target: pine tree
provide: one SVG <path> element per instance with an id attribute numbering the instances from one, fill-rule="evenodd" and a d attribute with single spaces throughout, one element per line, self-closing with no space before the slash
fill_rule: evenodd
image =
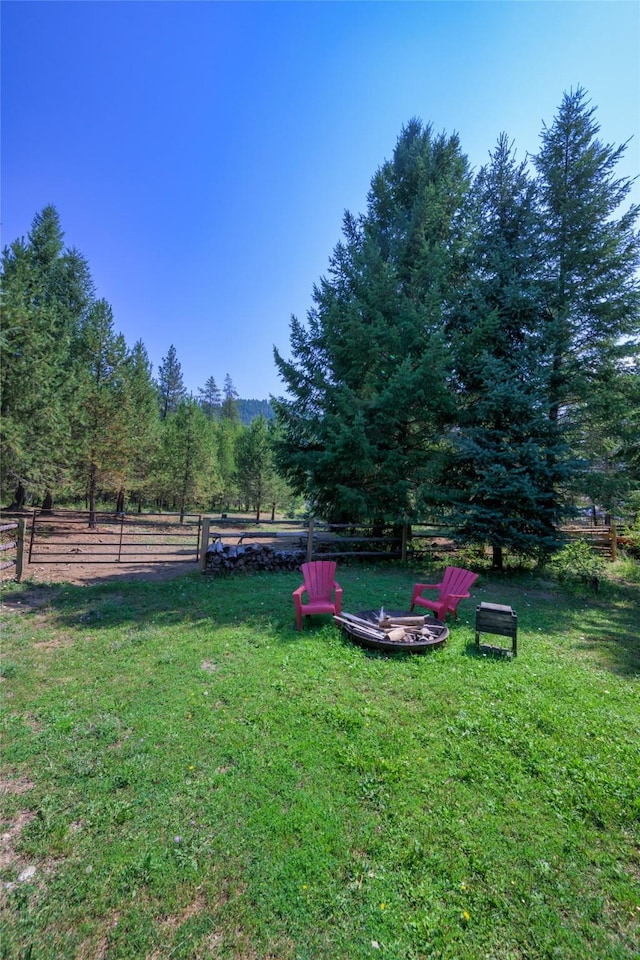
<path id="1" fill-rule="evenodd" d="M 152 367 L 145 347 L 142 341 L 137 341 L 128 356 L 126 362 L 127 405 L 126 412 L 128 427 L 128 460 L 127 483 L 130 494 L 137 499 L 140 511 L 143 499 L 150 497 L 152 480 L 152 468 L 160 440 L 157 390 L 152 378 Z"/>
<path id="2" fill-rule="evenodd" d="M 196 401 L 190 398 L 181 401 L 176 412 L 168 416 L 164 422 L 160 463 L 164 497 L 176 503 L 179 509 L 182 524 L 187 506 L 200 504 L 214 496 L 218 486 L 213 439 L 210 425 Z"/>
<path id="3" fill-rule="evenodd" d="M 221 400 L 221 394 L 219 389 L 213 376 L 210 376 L 206 382 L 204 388 L 199 388 L 200 399 L 199 404 L 206 416 L 210 420 L 215 418 L 220 414 Z"/>
<path id="4" fill-rule="evenodd" d="M 35 216 L 27 239 L 17 240 L 2 253 L 2 337 L 0 342 L 2 374 L 0 385 L 1 436 L 0 479 L 3 491 L 18 485 L 36 495 L 43 495 L 48 488 L 58 487 L 68 479 L 71 458 L 70 425 L 75 419 L 74 401 L 76 378 L 72 347 L 79 327 L 93 299 L 93 285 L 86 262 L 77 251 L 64 249 L 64 236 L 56 209 L 50 206 Z"/>
<path id="5" fill-rule="evenodd" d="M 517 163 L 513 146 L 503 133 L 488 165 L 480 170 L 472 188 L 471 205 L 475 227 L 468 249 L 470 272 L 455 315 L 456 377 L 460 389 L 457 425 L 452 435 L 456 455 L 449 472 L 453 512 L 449 519 L 461 539 L 492 546 L 494 568 L 502 568 L 504 547 L 528 555 L 539 554 L 555 546 L 555 500 L 550 496 L 549 445 L 555 441 L 546 414 L 546 386 L 538 330 L 540 295 L 538 276 L 540 249 L 535 185 L 527 173 L 526 163 Z"/>
<path id="6" fill-rule="evenodd" d="M 541 335 L 546 351 L 545 361 L 549 372 L 548 417 L 556 430 L 571 426 L 591 395 L 599 392 L 598 381 L 602 372 L 608 377 L 612 366 L 621 371 L 625 356 L 635 351 L 640 329 L 640 236 L 635 228 L 640 208 L 632 205 L 622 209 L 632 185 L 628 178 L 617 178 L 616 167 L 627 146 L 604 144 L 598 137 L 599 128 L 584 90 L 580 88 L 565 95 L 553 125 L 543 128 L 540 151 L 534 159 L 538 174 L 543 222 L 544 259 L 542 269 L 545 299 Z"/>
<path id="7" fill-rule="evenodd" d="M 236 463 L 238 441 L 243 429 L 240 423 L 227 418 L 221 418 L 215 425 L 214 437 L 217 467 L 219 472 L 220 484 L 216 499 L 223 509 L 228 509 L 231 503 L 235 502 L 238 496 L 237 473 L 237 461 Z"/>
<path id="8" fill-rule="evenodd" d="M 86 489 L 89 506 L 89 526 L 95 526 L 96 496 L 100 488 L 107 487 L 117 491 L 126 484 L 130 454 L 130 424 L 127 416 L 128 392 L 127 348 L 124 338 L 114 332 L 111 306 L 103 299 L 94 303 L 80 329 L 78 351 L 80 366 L 77 421 L 74 425 L 78 478 Z"/>
<path id="9" fill-rule="evenodd" d="M 279 487 L 279 480 L 275 468 L 273 447 L 268 423 L 263 416 L 259 416 L 247 427 L 243 429 L 238 438 L 236 462 L 239 494 L 256 512 L 256 522 L 260 522 L 261 510 L 266 502 L 272 502 Z"/>
<path id="10" fill-rule="evenodd" d="M 160 407 L 160 414 L 162 421 L 171 413 L 176 412 L 180 403 L 186 396 L 186 390 L 184 386 L 181 366 L 177 358 L 177 354 L 174 345 L 170 345 L 167 356 L 162 360 L 158 372 L 158 392 Z"/>
<path id="11" fill-rule="evenodd" d="M 621 440 L 619 458 L 625 465 L 630 477 L 630 484 L 635 493 L 635 501 L 640 509 L 640 357 L 639 355 L 622 375 L 622 393 L 625 402 L 617 423 Z"/>
<path id="12" fill-rule="evenodd" d="M 234 386 L 230 375 L 226 374 L 223 387 L 223 399 L 220 414 L 221 418 L 236 424 L 240 424 L 240 417 L 237 402 L 238 398 L 238 394 Z"/>
<path id="13" fill-rule="evenodd" d="M 436 136 L 415 119 L 402 131 L 391 161 L 386 162 L 372 179 L 366 216 L 345 215 L 342 240 L 330 260 L 329 276 L 316 287 L 306 329 L 294 316 L 291 323 L 291 361 L 287 361 L 275 350 L 276 365 L 292 399 L 279 398 L 274 404 L 285 437 L 278 448 L 279 464 L 297 493 L 305 494 L 320 513 L 336 521 L 367 520 L 401 522 L 412 515 L 432 495 L 439 472 L 441 433 L 451 409 L 447 380 L 449 357 L 443 329 L 462 266 L 461 251 L 464 226 L 459 212 L 470 178 L 456 137 Z"/>

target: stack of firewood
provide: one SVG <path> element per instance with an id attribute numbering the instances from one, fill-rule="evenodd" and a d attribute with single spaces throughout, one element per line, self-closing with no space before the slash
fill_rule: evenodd
<path id="1" fill-rule="evenodd" d="M 207 548 L 205 574 L 216 574 L 260 570 L 299 570 L 301 564 L 305 558 L 305 551 L 296 550 L 278 550 L 270 545 L 259 543 L 243 545 L 236 545 L 224 544 L 219 539 Z"/>
<path id="2" fill-rule="evenodd" d="M 356 634 L 366 639 L 391 641 L 401 643 L 422 641 L 437 638 L 440 633 L 427 626 L 427 617 L 418 615 L 414 616 L 388 616 L 382 611 L 376 621 L 345 613 L 334 618 L 343 624 L 348 631 Z"/>

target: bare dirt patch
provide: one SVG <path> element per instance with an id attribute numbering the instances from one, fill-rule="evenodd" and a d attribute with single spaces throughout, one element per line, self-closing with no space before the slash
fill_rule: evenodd
<path id="1" fill-rule="evenodd" d="M 33 543 L 32 563 L 28 560 L 29 549 L 25 550 L 22 581 L 37 585 L 65 583 L 88 585 L 112 581 L 166 581 L 198 570 L 195 555 L 198 525 L 188 524 L 182 526 L 168 519 L 164 522 L 143 516 L 139 523 L 134 516 L 127 519 L 123 534 L 118 523 L 98 520 L 96 528 L 90 529 L 83 515 L 54 513 L 50 521 L 38 516 Z M 31 610 L 46 604 L 49 598 L 46 589 L 30 589 L 28 600 L 23 596 L 12 605 L 16 608 L 27 603 Z M 6 584 L 15 580 L 15 566 L 0 571 L 0 583 Z M 27 542 L 31 536 L 33 519 L 28 525 Z"/>
<path id="2" fill-rule="evenodd" d="M 33 811 L 24 810 L 19 812 L 16 818 L 7 824 L 3 824 L 0 836 L 0 870 L 5 870 L 10 867 L 16 867 L 24 863 L 15 849 L 15 845 L 19 839 L 25 827 L 36 817 Z"/>
<path id="3" fill-rule="evenodd" d="M 121 915 L 120 911 L 115 911 L 107 920 L 102 922 L 102 933 L 97 943 L 93 940 L 89 939 L 83 942 L 78 949 L 77 960 L 104 960 L 107 954 L 109 943 L 109 935 L 118 925 Z"/>
<path id="4" fill-rule="evenodd" d="M 195 900 L 185 906 L 180 913 L 163 917 L 160 922 L 162 927 L 168 931 L 173 930 L 178 928 L 193 916 L 204 911 L 208 905 L 204 893 L 200 892 Z"/>
<path id="5" fill-rule="evenodd" d="M 0 796 L 12 794 L 15 795 L 21 795 L 34 788 L 34 783 L 25 777 L 19 776 L 14 777 L 4 776 L 0 776 Z"/>
<path id="6" fill-rule="evenodd" d="M 24 564 L 23 580 L 39 583 L 70 583 L 76 585 L 89 585 L 107 582 L 126 581 L 146 581 L 157 582 L 170 580 L 198 571 L 198 564 L 194 561 L 177 561 L 142 564 L 108 563 L 97 565 L 89 563 Z"/>
<path id="7" fill-rule="evenodd" d="M 5 591 L 14 580 L 6 575 L 1 581 L 5 586 L 4 595 L 2 599 L 2 607 L 8 611 L 16 613 L 31 613 L 42 608 L 47 606 L 51 599 L 51 592 L 49 588 L 44 588 L 32 587 L 27 593 L 11 594 Z"/>
<path id="8" fill-rule="evenodd" d="M 34 645 L 34 649 L 40 651 L 50 651 L 67 648 L 73 645 L 74 640 L 69 634 L 60 634 L 48 640 L 42 641 L 36 641 Z"/>

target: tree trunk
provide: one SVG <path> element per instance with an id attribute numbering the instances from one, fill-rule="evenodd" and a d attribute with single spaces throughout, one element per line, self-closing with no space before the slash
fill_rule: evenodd
<path id="1" fill-rule="evenodd" d="M 14 496 L 14 502 L 9 509 L 23 510 L 26 500 L 26 491 L 22 483 L 20 482 L 17 487 Z"/>
<path id="2" fill-rule="evenodd" d="M 503 550 L 502 546 L 492 545 L 492 570 L 503 571 Z"/>

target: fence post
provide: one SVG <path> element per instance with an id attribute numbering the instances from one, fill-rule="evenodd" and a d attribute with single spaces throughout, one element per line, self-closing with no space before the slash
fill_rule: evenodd
<path id="1" fill-rule="evenodd" d="M 33 548 L 33 544 L 35 532 L 36 520 L 36 510 L 33 511 L 31 530 L 28 560 L 31 564 L 31 560 Z"/>
<path id="2" fill-rule="evenodd" d="M 401 558 L 401 562 L 405 563 L 407 558 L 407 548 L 408 528 L 408 524 L 405 523 L 402 528 Z"/>
<path id="3" fill-rule="evenodd" d="M 209 537 L 211 518 L 206 516 L 202 518 L 202 524 L 200 542 L 199 558 L 198 563 L 200 572 L 204 572 L 206 566 L 207 550 Z"/>
<path id="4" fill-rule="evenodd" d="M 125 519 L 123 511 L 120 518 L 120 531 L 119 538 L 118 551 L 117 562 L 121 562 L 122 549 L 123 539 L 124 519 Z"/>
<path id="5" fill-rule="evenodd" d="M 16 581 L 20 583 L 23 573 L 24 551 L 24 547 L 26 527 L 26 522 L 24 518 L 18 520 L 17 540 L 16 553 Z"/>
<path id="6" fill-rule="evenodd" d="M 309 523 L 307 541 L 307 557 L 306 555 L 307 562 L 311 562 L 313 557 L 313 539 L 314 521 L 313 517 L 309 519 Z"/>
<path id="7" fill-rule="evenodd" d="M 617 560 L 617 534 L 616 525 L 612 517 L 610 528 L 611 556 L 612 563 Z"/>

